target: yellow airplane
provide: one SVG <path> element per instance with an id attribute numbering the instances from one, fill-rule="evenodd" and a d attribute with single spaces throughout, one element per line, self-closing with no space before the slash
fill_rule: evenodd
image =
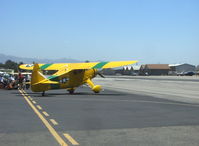
<path id="1" fill-rule="evenodd" d="M 75 89 L 80 86 L 84 84 L 87 84 L 95 93 L 99 93 L 102 89 L 103 88 L 99 85 L 94 85 L 94 83 L 90 80 L 93 78 L 98 74 L 103 77 L 98 71 L 98 69 L 113 68 L 127 65 L 136 63 L 139 61 L 118 61 L 114 62 L 99 62 L 79 63 L 65 63 L 45 64 L 23 64 L 19 66 L 20 69 L 27 70 L 32 70 L 32 74 L 31 81 L 30 86 L 31 84 L 31 90 L 34 92 L 42 92 L 42 96 L 44 96 L 45 92 L 45 91 L 55 89 L 66 89 L 68 90 L 70 94 L 74 93 Z M 47 78 L 40 72 L 43 70 L 57 70 L 57 72 Z"/>

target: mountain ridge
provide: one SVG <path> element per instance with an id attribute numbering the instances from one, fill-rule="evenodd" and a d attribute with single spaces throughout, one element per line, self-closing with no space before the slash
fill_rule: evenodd
<path id="1" fill-rule="evenodd" d="M 20 62 L 27 63 L 27 64 L 35 62 L 40 63 L 73 63 L 82 62 L 82 61 L 74 59 L 65 58 L 53 59 L 42 59 L 44 58 L 40 59 L 36 58 L 20 57 L 15 56 L 11 55 L 7 55 L 0 53 L 0 63 L 4 63 L 8 60 L 10 60 L 18 63 Z"/>

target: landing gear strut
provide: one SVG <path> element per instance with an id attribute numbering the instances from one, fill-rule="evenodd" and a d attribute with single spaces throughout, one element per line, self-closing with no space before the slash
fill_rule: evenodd
<path id="1" fill-rule="evenodd" d="M 85 82 L 87 83 L 94 93 L 99 93 L 102 89 L 100 85 L 94 85 L 94 83 L 89 79 Z"/>
<path id="2" fill-rule="evenodd" d="M 45 95 L 45 91 L 43 91 L 42 94 L 43 97 Z"/>

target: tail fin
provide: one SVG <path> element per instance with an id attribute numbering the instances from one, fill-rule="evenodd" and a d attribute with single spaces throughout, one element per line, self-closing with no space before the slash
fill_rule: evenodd
<path id="1" fill-rule="evenodd" d="M 47 79 L 40 71 L 39 65 L 38 64 L 34 64 L 34 66 L 32 72 L 31 85 L 37 84 L 38 83 L 46 79 Z"/>
<path id="2" fill-rule="evenodd" d="M 46 91 L 50 89 L 50 85 L 55 84 L 59 84 L 59 82 L 51 81 L 44 76 L 40 71 L 39 65 L 37 64 L 35 64 L 32 71 L 31 86 L 31 90 L 34 92 L 41 92 Z"/>

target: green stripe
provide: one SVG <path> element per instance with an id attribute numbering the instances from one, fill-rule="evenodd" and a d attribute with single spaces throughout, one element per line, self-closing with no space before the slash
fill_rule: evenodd
<path id="1" fill-rule="evenodd" d="M 97 69 L 101 68 L 109 62 L 101 62 L 97 64 L 93 67 L 91 68 L 93 69 Z"/>
<path id="2" fill-rule="evenodd" d="M 45 64 L 40 67 L 41 70 L 44 70 L 53 64 Z"/>
<path id="3" fill-rule="evenodd" d="M 59 76 L 51 75 L 53 76 L 48 77 L 49 80 L 54 81 L 59 81 Z"/>

